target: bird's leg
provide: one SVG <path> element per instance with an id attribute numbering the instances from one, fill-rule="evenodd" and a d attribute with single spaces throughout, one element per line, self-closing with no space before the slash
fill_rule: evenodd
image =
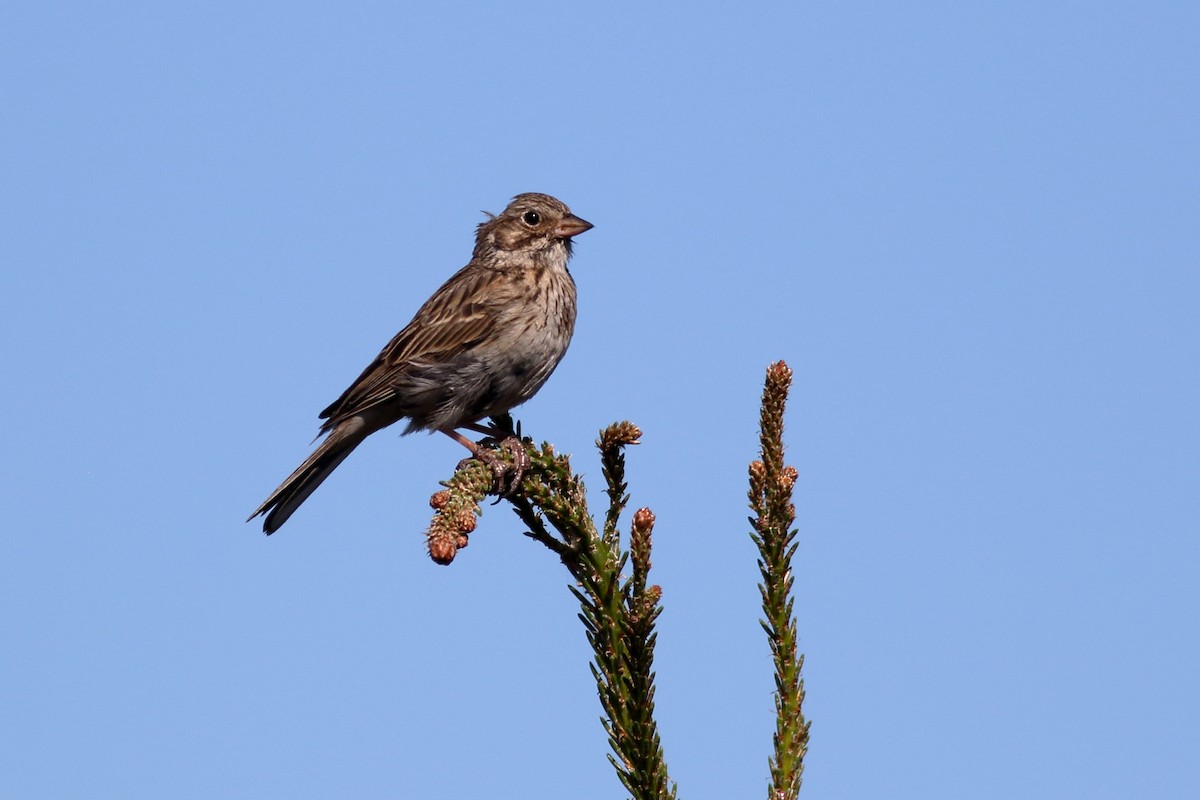
<path id="1" fill-rule="evenodd" d="M 525 472 L 529 467 L 531 462 L 523 443 L 513 434 L 498 440 L 499 448 L 512 454 L 513 464 L 509 466 L 496 456 L 493 451 L 470 440 L 454 429 L 443 428 L 439 430 L 471 451 L 474 458 L 481 461 L 491 469 L 493 474 L 495 492 L 501 497 L 510 495 L 519 487 Z M 504 432 L 474 424 L 462 426 L 477 432 L 484 433 L 495 440 L 497 435 Z"/>

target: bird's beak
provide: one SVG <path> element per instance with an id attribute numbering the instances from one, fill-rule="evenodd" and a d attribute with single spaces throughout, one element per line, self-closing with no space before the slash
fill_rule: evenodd
<path id="1" fill-rule="evenodd" d="M 554 229 L 553 234 L 556 238 L 568 238 L 581 233 L 585 232 L 595 226 L 590 223 L 572 214 L 567 214 Z"/>

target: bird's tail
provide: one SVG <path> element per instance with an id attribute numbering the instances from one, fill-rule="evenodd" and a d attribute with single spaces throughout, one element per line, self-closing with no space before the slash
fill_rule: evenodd
<path id="1" fill-rule="evenodd" d="M 275 532 L 350 453 L 365 439 L 367 433 L 360 417 L 344 422 L 332 431 L 327 438 L 267 499 L 246 521 L 261 515 L 266 515 L 263 525 L 264 532 L 269 535 Z"/>

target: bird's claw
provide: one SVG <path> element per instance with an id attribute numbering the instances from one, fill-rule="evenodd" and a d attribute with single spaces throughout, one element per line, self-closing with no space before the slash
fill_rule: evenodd
<path id="1" fill-rule="evenodd" d="M 472 458 L 482 462 L 490 468 L 493 474 L 493 493 L 500 497 L 510 497 L 520 486 L 525 473 L 531 465 L 531 460 L 523 442 L 515 436 L 508 436 L 498 442 L 498 449 L 512 456 L 512 464 L 508 463 L 497 455 L 495 451 L 482 446 L 478 448 Z M 472 459 L 465 459 L 460 465 L 464 464 Z"/>
<path id="2" fill-rule="evenodd" d="M 522 440 L 514 436 L 507 436 L 500 444 L 501 449 L 511 454 L 513 463 L 509 466 L 501 465 L 505 468 L 499 475 L 493 467 L 493 472 L 496 476 L 496 487 L 498 495 L 505 497 L 512 495 L 521 485 L 525 473 L 531 465 L 531 459 Z"/>

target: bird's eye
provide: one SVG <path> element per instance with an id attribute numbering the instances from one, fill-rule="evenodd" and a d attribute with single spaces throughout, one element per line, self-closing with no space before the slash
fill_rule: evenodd
<path id="1" fill-rule="evenodd" d="M 540 215 L 536 212 L 531 210 L 525 212 L 522 216 L 523 221 L 530 226 L 535 226 L 539 224 L 541 220 Z"/>

